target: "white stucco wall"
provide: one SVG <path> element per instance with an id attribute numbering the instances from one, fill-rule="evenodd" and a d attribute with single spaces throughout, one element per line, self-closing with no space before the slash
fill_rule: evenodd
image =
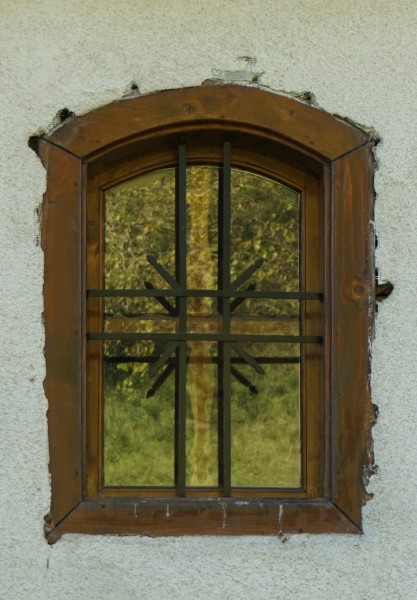
<path id="1" fill-rule="evenodd" d="M 261 0 L 118 0 L 0 0 L 0 130 L 1 146 L 0 217 L 0 480 L 0 599 L 90 599 L 294 599 L 415 600 L 417 596 L 417 307 L 416 298 L 417 276 L 417 78 L 416 59 L 417 3 L 413 0 Z M 374 432 L 376 461 L 380 469 L 368 488 L 376 496 L 364 509 L 364 536 L 293 536 L 285 543 L 274 537 L 220 538 L 133 538 L 66 536 L 51 548 L 43 538 L 43 518 L 49 509 L 49 489 L 46 402 L 42 385 L 44 375 L 42 309 L 43 255 L 38 245 L 35 212 L 45 187 L 45 171 L 26 142 L 39 128 L 48 128 L 56 112 L 65 106 L 79 114 L 120 97 L 133 79 L 143 92 L 198 84 L 211 76 L 211 69 L 237 69 L 236 56 L 256 56 L 265 84 L 278 91 L 313 91 L 321 108 L 375 128 L 382 140 L 378 147 L 376 226 L 380 241 L 377 260 L 381 276 L 394 282 L 395 292 L 380 308 L 373 351 L 373 400 L 381 411 Z"/>

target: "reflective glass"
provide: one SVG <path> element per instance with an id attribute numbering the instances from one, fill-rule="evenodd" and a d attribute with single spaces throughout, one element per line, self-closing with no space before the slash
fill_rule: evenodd
<path id="1" fill-rule="evenodd" d="M 137 341 L 131 342 L 106 342 L 103 372 L 103 478 L 106 486 L 174 486 L 176 434 L 175 387 L 178 380 L 176 348 L 157 371 L 153 366 L 166 351 L 166 341 Z M 233 345 L 231 372 L 232 487 L 299 487 L 301 476 L 300 350 L 298 345 L 266 342 Z M 116 185 L 105 193 L 104 253 L 103 274 L 105 288 L 168 289 L 170 285 L 165 276 L 175 278 L 176 262 L 175 169 L 163 169 Z M 240 285 L 238 290 L 261 291 L 299 291 L 300 217 L 300 194 L 278 182 L 244 170 L 232 169 L 230 256 L 231 283 L 261 258 L 263 264 Z M 186 406 L 186 486 L 215 487 L 219 482 L 218 401 L 218 342 L 187 340 Z M 214 166 L 189 166 L 187 171 L 186 217 L 187 247 L 187 289 L 218 289 L 219 253 L 219 168 Z M 300 335 L 300 302 L 296 300 L 231 297 L 230 332 L 225 332 L 220 299 L 213 297 L 187 297 L 187 333 L 210 334 Z M 179 332 L 178 299 L 162 296 L 109 298 L 104 301 L 103 327 L 107 333 L 170 334 Z"/>

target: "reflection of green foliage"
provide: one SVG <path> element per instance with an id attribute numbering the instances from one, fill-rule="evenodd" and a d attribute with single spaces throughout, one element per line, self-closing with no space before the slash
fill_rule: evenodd
<path id="1" fill-rule="evenodd" d="M 258 290 L 267 290 L 298 291 L 299 249 L 299 197 L 298 193 L 274 181 L 245 171 L 232 170 L 231 221 L 231 274 L 233 279 L 258 258 L 263 258 L 264 262 L 258 272 L 251 280 L 256 281 Z M 256 306 L 256 313 L 269 315 L 292 314 L 297 311 L 294 301 L 274 301 L 262 299 L 242 304 L 238 313 L 248 313 L 248 308 Z"/>
<path id="2" fill-rule="evenodd" d="M 147 261 L 147 255 L 155 255 L 168 271 L 175 273 L 175 169 L 167 169 L 153 174 L 140 177 L 124 186 L 116 186 L 105 194 L 105 287 L 110 288 L 144 288 L 144 282 L 149 281 L 157 287 L 168 288 L 167 284 Z M 106 312 L 117 312 L 121 308 L 127 312 L 155 312 L 155 300 L 141 299 L 107 299 Z"/>
<path id="3" fill-rule="evenodd" d="M 232 261 L 231 267 L 232 277 L 238 276 L 243 266 L 251 264 L 256 258 L 263 257 L 264 262 L 257 277 L 259 289 L 279 289 L 289 291 L 298 289 L 298 254 L 299 214 L 298 193 L 274 181 L 245 171 L 232 170 L 232 229 L 231 233 Z"/>
<path id="4" fill-rule="evenodd" d="M 145 363 L 106 363 L 104 382 L 104 445 L 106 485 L 174 485 L 175 373 L 171 374 L 155 394 L 146 397 L 153 383 L 148 376 L 149 365 Z M 246 365 L 237 365 L 238 370 L 257 387 L 259 394 L 253 394 L 242 384 L 232 378 L 232 413 L 233 485 L 298 486 L 300 474 L 299 390 L 298 365 L 265 365 L 266 375 L 261 377 Z M 152 253 L 171 275 L 175 273 L 175 169 L 167 169 L 129 181 L 106 192 L 105 249 L 104 279 L 106 288 L 144 288 L 145 280 L 160 288 L 170 287 L 148 262 L 145 256 Z M 232 173 L 231 268 L 232 281 L 258 258 L 264 258 L 263 266 L 246 284 L 257 282 L 257 290 L 277 289 L 297 292 L 299 285 L 299 194 L 279 183 L 235 168 Z M 292 315 L 298 328 L 298 301 L 245 300 L 234 312 L 234 316 L 251 315 L 277 317 L 277 333 L 284 326 L 281 317 Z M 203 168 L 189 168 L 189 189 L 198 188 L 200 178 L 211 186 L 208 218 L 208 237 L 213 273 L 216 273 L 217 247 L 217 168 L 211 167 L 214 176 L 202 176 Z M 109 298 L 105 304 L 105 313 L 114 315 L 167 314 L 154 298 Z M 109 356 L 160 356 L 163 347 L 146 342 L 116 342 L 106 343 L 105 354 Z M 275 354 L 294 355 L 291 348 L 252 344 L 247 347 L 254 356 Z M 187 443 L 190 448 L 194 428 L 188 398 Z M 212 452 L 216 449 L 216 407 L 212 406 Z M 189 210 L 187 221 L 188 232 L 191 227 Z M 198 249 L 194 254 L 198 264 Z M 193 202 L 190 194 L 186 202 Z M 209 305 L 215 308 L 215 300 Z"/>
<path id="5" fill-rule="evenodd" d="M 151 397 L 146 396 L 153 382 L 148 375 L 148 365 L 136 364 L 109 364 L 105 370 L 105 410 L 104 419 L 105 485 L 162 485 L 170 486 L 174 484 L 174 397 L 175 375 L 171 374 L 158 391 Z M 299 365 L 264 365 L 266 374 L 262 376 L 246 365 L 239 364 L 235 367 L 257 390 L 256 395 L 232 376 L 232 485 L 237 486 L 298 486 L 300 481 L 300 424 L 299 401 Z M 211 441 L 213 454 L 217 449 L 216 432 L 217 410 L 215 404 L 212 408 L 211 429 Z M 188 400 L 187 415 L 187 448 L 189 454 L 193 436 L 193 424 Z M 215 469 L 216 459 L 214 455 L 210 469 Z"/>
<path id="6" fill-rule="evenodd" d="M 253 394 L 246 388 L 239 384 L 236 380 L 232 381 L 232 485 L 237 486 L 295 487 L 300 485 L 300 424 L 299 401 L 299 365 L 265 365 L 265 375 L 261 376 L 245 365 L 239 365 L 239 370 L 258 390 L 258 394 Z"/>
<path id="7" fill-rule="evenodd" d="M 104 445 L 105 467 L 104 471 L 105 485 L 115 486 L 150 485 L 173 485 L 174 471 L 174 383 L 172 375 L 165 383 L 163 389 L 148 397 L 147 393 L 152 385 L 147 375 L 148 365 L 136 363 L 132 364 L 106 364 L 104 382 Z"/>
<path id="8" fill-rule="evenodd" d="M 135 179 L 127 184 L 114 187 L 106 193 L 105 268 L 105 284 L 107 288 L 143 288 L 146 280 L 158 287 L 170 287 L 147 262 L 146 255 L 153 254 L 171 274 L 175 274 L 175 169 L 167 169 Z M 278 182 L 242 170 L 232 169 L 231 222 L 231 278 L 235 278 L 258 258 L 264 258 L 262 266 L 249 282 L 257 281 L 257 290 L 277 289 L 288 291 L 298 291 L 299 247 L 299 194 Z M 210 208 L 208 216 L 208 230 L 213 261 L 217 255 L 217 177 L 206 178 L 201 174 L 208 169 L 189 168 L 190 189 L 197 189 L 200 181 L 208 182 L 214 188 L 210 192 Z M 121 309 L 126 312 L 155 312 L 157 305 L 153 299 L 107 299 L 105 311 L 116 312 Z M 257 312 L 264 314 L 294 314 L 294 302 L 286 301 L 257 300 Z M 246 312 L 244 302 L 238 312 Z"/>

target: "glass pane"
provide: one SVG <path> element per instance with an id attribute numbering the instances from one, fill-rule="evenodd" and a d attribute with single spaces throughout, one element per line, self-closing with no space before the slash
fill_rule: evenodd
<path id="1" fill-rule="evenodd" d="M 192 289 L 215 289 L 217 285 L 218 222 L 217 216 L 218 188 L 218 167 L 201 166 L 187 168 L 187 288 Z M 212 299 L 202 298 L 196 298 L 191 301 L 192 311 L 204 311 L 206 307 L 212 305 Z"/>
<path id="2" fill-rule="evenodd" d="M 106 486 L 174 486 L 175 458 L 175 352 L 155 374 L 151 367 L 166 350 L 166 343 L 138 342 L 106 342 L 103 385 L 104 407 L 104 482 Z M 265 343 L 245 344 L 245 350 L 261 364 L 266 374 L 261 375 L 248 365 L 245 353 L 232 353 L 232 485 L 236 487 L 299 487 L 301 474 L 299 346 Z M 170 288 L 169 284 L 146 257 L 151 254 L 169 275 L 175 278 L 175 169 L 165 169 L 129 180 L 108 190 L 105 195 L 105 241 L 104 282 L 106 288 Z M 297 291 L 299 287 L 299 194 L 279 183 L 249 172 L 232 169 L 231 280 L 237 278 L 260 257 L 264 261 L 260 268 L 239 289 Z M 206 487 L 218 486 L 218 362 L 216 342 L 188 341 L 187 345 L 186 486 Z M 192 289 L 216 289 L 218 268 L 218 167 L 194 166 L 187 168 L 187 288 Z M 104 330 L 108 332 L 173 333 L 178 331 L 177 300 L 172 297 L 106 298 L 104 314 Z M 231 298 L 231 333 L 298 335 L 300 331 L 300 301 L 245 298 Z M 187 333 L 222 333 L 223 327 L 218 298 L 188 298 L 187 303 Z"/>
<path id="3" fill-rule="evenodd" d="M 262 367 L 264 374 L 260 374 L 241 357 L 234 353 L 232 360 L 232 487 L 299 487 L 301 479 L 300 397 L 300 360 L 299 345 L 266 343 L 243 344 L 244 348 Z M 231 276 L 232 282 L 259 259 L 264 259 L 261 266 L 239 289 L 293 291 L 299 291 L 299 193 L 277 182 L 249 172 L 232 169 L 231 260 Z M 300 335 L 300 304 L 298 300 L 246 299 L 232 299 L 231 333 L 271 335 Z"/>
<path id="4" fill-rule="evenodd" d="M 280 183 L 255 174 L 237 169 L 232 169 L 231 182 L 231 203 L 232 207 L 231 224 L 231 273 L 232 281 L 259 258 L 263 258 L 263 264 L 247 283 L 256 283 L 256 290 L 299 291 L 299 212 L 300 196 L 298 192 Z"/>
<path id="5" fill-rule="evenodd" d="M 170 287 L 146 259 L 151 254 L 171 275 L 175 276 L 175 169 L 165 169 L 136 177 L 113 187 L 105 193 L 105 245 L 104 282 L 106 288 L 137 288 L 142 289 L 148 286 L 166 289 Z M 135 313 L 139 311 L 137 298 L 124 299 L 125 311 Z M 155 311 L 155 301 L 140 299 L 140 310 L 147 312 Z M 106 312 L 115 313 L 115 305 L 120 299 L 106 299 Z"/>
<path id="6" fill-rule="evenodd" d="M 214 486 L 218 484 L 217 463 L 217 378 L 215 361 L 216 343 L 202 342 L 189 342 L 187 345 L 189 353 L 187 375 L 187 486 Z M 218 167 L 196 166 L 187 169 L 187 288 L 192 289 L 216 289 L 217 283 L 218 227 L 217 223 L 218 181 Z M 219 326 L 216 298 L 187 298 L 187 332 L 199 333 L 216 332 Z"/>
<path id="7" fill-rule="evenodd" d="M 281 345 L 266 343 L 261 344 L 248 344 L 244 346 L 262 367 L 265 372 L 262 376 L 237 356 L 232 357 L 232 487 L 299 487 L 301 480 L 300 394 L 299 345 Z"/>
<path id="8" fill-rule="evenodd" d="M 104 327 L 106 332 L 145 333 L 174 333 L 177 328 L 177 318 L 175 312 L 175 298 L 172 305 L 169 298 L 170 307 L 166 308 L 160 304 L 156 298 L 108 298 L 106 305 L 106 312 L 104 316 Z"/>
<path id="9" fill-rule="evenodd" d="M 232 333 L 272 335 L 300 335 L 300 312 L 298 300 L 276 300 L 247 298 L 239 305 L 236 310 L 232 310 L 231 328 Z"/>
<path id="10" fill-rule="evenodd" d="M 117 342 L 106 343 L 103 381 L 104 415 L 104 455 L 103 474 L 105 486 L 173 486 L 175 462 L 175 360 L 174 356 L 151 378 L 149 370 L 164 350 L 164 344 L 140 341 L 131 343 Z M 134 178 L 108 190 L 105 195 L 105 245 L 104 280 L 106 288 L 170 288 L 168 284 L 149 263 L 146 256 L 151 255 L 171 274 L 175 274 L 175 169 L 166 169 Z M 141 298 L 107 298 L 105 302 L 104 331 L 112 332 L 168 333 L 176 331 L 175 299 L 162 302 L 155 297 Z"/>
<path id="11" fill-rule="evenodd" d="M 191 342 L 187 344 L 189 353 L 187 375 L 187 421 L 186 425 L 187 459 L 187 475 L 186 480 L 188 486 L 214 486 L 218 485 L 217 458 L 217 378 L 216 357 L 216 343 L 204 342 Z"/>
<path id="12" fill-rule="evenodd" d="M 149 372 L 150 365 L 161 354 L 161 348 L 150 342 L 106 342 L 105 346 L 103 386 L 104 406 L 103 426 L 104 430 L 104 460 L 103 477 L 105 486 L 174 486 L 174 480 L 175 374 L 175 357 L 173 356 L 163 370 L 151 379 Z"/>

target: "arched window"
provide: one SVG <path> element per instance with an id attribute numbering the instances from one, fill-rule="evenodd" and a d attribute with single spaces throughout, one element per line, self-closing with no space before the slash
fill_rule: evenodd
<path id="1" fill-rule="evenodd" d="M 118 102 L 68 122 L 39 142 L 39 153 L 48 171 L 42 234 L 45 262 L 46 391 L 49 402 L 52 502 L 46 530 L 50 542 L 66 532 L 166 535 L 360 531 L 369 424 L 368 345 L 373 288 L 372 185 L 372 143 L 365 133 L 317 109 L 294 100 L 249 87 L 224 85 L 169 91 Z"/>

